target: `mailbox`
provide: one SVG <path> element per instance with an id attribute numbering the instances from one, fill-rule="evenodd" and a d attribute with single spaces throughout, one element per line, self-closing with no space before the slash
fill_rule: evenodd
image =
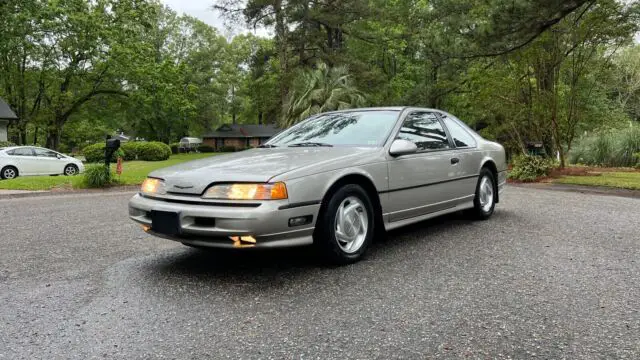
<path id="1" fill-rule="evenodd" d="M 107 136 L 105 148 L 105 165 L 109 166 L 111 159 L 112 155 L 119 149 L 120 145 L 120 140 L 118 139 L 111 139 L 110 136 Z"/>

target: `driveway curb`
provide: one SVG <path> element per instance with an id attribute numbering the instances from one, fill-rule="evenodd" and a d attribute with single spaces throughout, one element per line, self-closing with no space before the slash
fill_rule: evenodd
<path id="1" fill-rule="evenodd" d="M 589 194 L 611 196 L 615 196 L 631 198 L 640 198 L 640 190 L 634 190 L 600 186 L 570 185 L 572 184 L 542 183 L 509 183 L 508 186 L 546 190 L 570 192 L 576 192 L 585 194 Z"/>
<path id="2" fill-rule="evenodd" d="M 0 200 L 7 199 L 50 196 L 67 196 L 90 195 L 129 193 L 139 190 L 139 185 L 130 186 L 122 186 L 104 189 L 87 189 L 43 191 L 32 191 L 21 193 L 13 193 L 3 194 L 0 188 Z"/>

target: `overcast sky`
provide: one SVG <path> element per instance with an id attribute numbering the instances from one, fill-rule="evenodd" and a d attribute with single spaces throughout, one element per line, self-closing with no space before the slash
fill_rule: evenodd
<path id="1" fill-rule="evenodd" d="M 224 19 L 220 17 L 220 14 L 213 10 L 212 7 L 215 1 L 213 0 L 160 0 L 178 13 L 183 13 L 199 19 L 204 22 L 217 28 L 220 32 L 226 36 L 230 36 L 242 32 L 249 32 L 249 30 L 240 26 L 234 29 L 232 33 L 225 26 Z M 251 30 L 252 33 L 259 35 L 266 36 L 267 32 L 263 29 L 259 29 L 255 31 Z"/>

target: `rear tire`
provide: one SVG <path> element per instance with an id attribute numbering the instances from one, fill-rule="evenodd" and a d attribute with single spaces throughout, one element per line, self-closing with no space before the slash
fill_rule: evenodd
<path id="1" fill-rule="evenodd" d="M 495 178 L 492 172 L 488 168 L 483 168 L 480 172 L 476 189 L 474 200 L 474 207 L 471 212 L 474 218 L 481 220 L 485 220 L 490 218 L 494 212 L 496 201 L 496 193 Z"/>
<path id="2" fill-rule="evenodd" d="M 371 200 L 364 189 L 358 185 L 349 184 L 340 188 L 330 196 L 326 205 L 319 215 L 314 236 L 314 245 L 328 261 L 341 265 L 352 263 L 361 260 L 375 236 L 375 217 Z"/>
<path id="3" fill-rule="evenodd" d="M 19 174 L 18 169 L 13 166 L 6 166 L 0 170 L 0 178 L 8 180 L 8 179 L 12 179 L 17 178 Z"/>

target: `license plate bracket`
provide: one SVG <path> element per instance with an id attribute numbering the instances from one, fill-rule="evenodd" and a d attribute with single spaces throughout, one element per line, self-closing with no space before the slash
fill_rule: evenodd
<path id="1" fill-rule="evenodd" d="M 151 214 L 152 225 L 151 227 L 152 231 L 162 234 L 169 235 L 178 235 L 181 233 L 180 218 L 179 213 L 175 212 L 160 211 L 152 210 L 150 216 Z"/>

